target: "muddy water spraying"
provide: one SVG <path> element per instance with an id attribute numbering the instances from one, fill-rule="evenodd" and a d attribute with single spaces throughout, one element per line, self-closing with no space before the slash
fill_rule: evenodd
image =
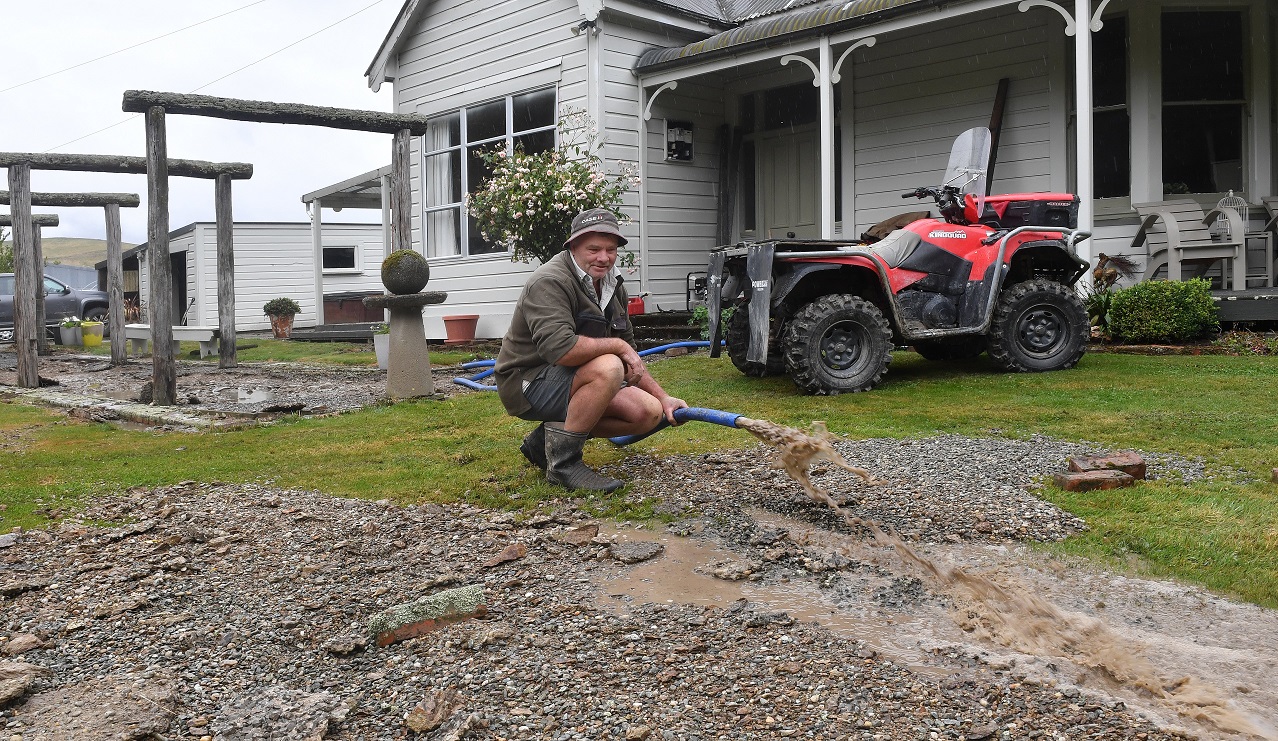
<path id="1" fill-rule="evenodd" d="M 959 602 L 956 620 L 962 628 L 1019 651 L 1040 656 L 1063 656 L 1120 684 L 1142 690 L 1181 715 L 1229 731 L 1269 740 L 1278 739 L 1278 730 L 1265 721 L 1251 717 L 1232 706 L 1224 692 L 1189 677 L 1164 677 L 1143 655 L 1142 647 L 1120 636 L 1101 620 L 1064 610 L 1042 598 L 1014 586 L 1002 586 L 982 576 L 931 561 L 878 524 L 844 513 L 832 496 L 810 480 L 809 469 L 814 462 L 825 460 L 874 483 L 870 471 L 851 465 L 833 447 L 823 423 L 814 422 L 809 433 L 765 421 L 740 418 L 736 424 L 779 451 L 781 466 L 812 500 L 832 508 L 852 529 L 868 528 L 878 544 L 892 548 L 902 561 L 918 570 Z"/>

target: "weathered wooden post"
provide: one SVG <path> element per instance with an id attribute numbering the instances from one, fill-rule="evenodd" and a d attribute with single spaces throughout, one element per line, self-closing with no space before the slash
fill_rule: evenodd
<path id="1" fill-rule="evenodd" d="M 400 129 L 394 134 L 392 157 L 392 187 L 393 191 L 392 218 L 392 251 L 411 249 L 411 198 L 410 175 L 410 147 L 412 132 L 408 129 Z"/>
<path id="2" fill-rule="evenodd" d="M 121 365 L 127 362 L 127 339 L 125 335 L 125 316 L 122 253 L 122 229 L 119 203 L 109 203 L 104 206 L 107 249 L 107 287 L 109 308 L 108 325 L 110 333 L 111 361 L 112 365 Z"/>
<path id="3" fill-rule="evenodd" d="M 24 388 L 38 388 L 38 377 L 36 333 L 36 305 L 41 299 L 34 263 L 33 225 L 31 221 L 30 184 L 30 166 L 16 163 L 8 168 L 9 187 L 13 197 L 11 208 L 15 285 L 14 310 L 14 340 L 17 357 L 17 386 Z"/>
<path id="4" fill-rule="evenodd" d="M 174 312 L 171 300 L 172 288 L 172 266 L 169 250 L 168 162 L 164 108 L 152 105 L 146 112 L 145 124 L 148 195 L 148 280 L 150 288 L 149 318 L 152 334 L 153 398 L 157 405 L 174 405 L 176 401 L 176 369 L 172 343 L 172 324 Z"/>
<path id="5" fill-rule="evenodd" d="M 215 205 L 217 256 L 219 336 L 219 368 L 232 368 L 237 366 L 235 316 L 233 227 L 231 177 L 227 174 L 219 174 L 215 181 Z"/>
<path id="6" fill-rule="evenodd" d="M 36 299 L 34 303 L 35 312 L 36 342 L 37 355 L 47 356 L 51 353 L 48 342 L 47 322 L 44 297 L 46 294 L 44 284 L 44 261 L 42 243 L 42 227 L 33 224 L 31 235 L 32 249 L 32 263 L 34 267 L 34 283 L 36 287 Z"/>

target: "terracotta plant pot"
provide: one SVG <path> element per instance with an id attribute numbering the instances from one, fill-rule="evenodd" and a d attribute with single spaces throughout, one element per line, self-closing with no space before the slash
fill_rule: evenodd
<path id="1" fill-rule="evenodd" d="M 479 315 L 453 315 L 443 317 L 446 333 L 445 345 L 453 345 L 474 342 L 476 327 Z"/>
<path id="2" fill-rule="evenodd" d="M 281 339 L 286 339 L 290 338 L 294 320 L 294 315 L 271 315 L 270 319 L 274 338 Z"/>

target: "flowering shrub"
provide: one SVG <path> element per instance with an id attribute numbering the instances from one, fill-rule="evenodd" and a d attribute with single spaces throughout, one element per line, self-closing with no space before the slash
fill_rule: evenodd
<path id="1" fill-rule="evenodd" d="M 513 260 L 529 262 L 534 258 L 545 262 L 563 249 L 563 242 L 569 234 L 572 219 L 581 211 L 592 208 L 608 208 L 625 224 L 629 219 L 619 210 L 623 194 L 638 184 L 637 174 L 629 164 L 623 163 L 616 174 L 607 174 L 599 151 L 603 147 L 593 123 L 583 111 L 568 111 L 558 121 L 559 145 L 553 150 L 529 154 L 517 145 L 512 155 L 502 147 L 481 152 L 480 156 L 494 173 L 467 197 L 467 207 L 486 239 L 506 242 L 511 246 Z"/>

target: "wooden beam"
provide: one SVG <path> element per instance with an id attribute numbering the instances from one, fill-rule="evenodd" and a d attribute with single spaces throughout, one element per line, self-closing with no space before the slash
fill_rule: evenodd
<path id="1" fill-rule="evenodd" d="M 138 207 L 140 203 L 139 194 L 121 193 L 60 193 L 32 192 L 31 197 L 31 205 L 49 207 L 101 207 L 113 204 L 128 208 Z M 9 191 L 0 190 L 0 205 L 10 205 L 10 195 Z"/>
<path id="2" fill-rule="evenodd" d="M 30 224 L 36 227 L 55 227 L 59 225 L 60 219 L 58 215 L 54 214 L 38 214 L 30 215 L 30 209 L 31 205 L 29 201 L 25 203 L 26 207 L 26 213 L 30 216 L 24 220 L 15 218 L 17 203 L 11 204 L 14 209 L 13 213 L 7 214 L 0 214 L 0 227 L 13 227 L 17 230 L 16 222 L 21 221 L 26 224 Z M 15 168 L 11 168 L 9 172 L 13 172 Z M 16 246 L 16 236 L 14 242 Z"/>
<path id="3" fill-rule="evenodd" d="M 25 153 L 0 152 L 0 168 L 26 163 L 33 170 L 47 170 L 136 174 L 146 174 L 148 159 L 143 157 L 107 155 Z M 254 165 L 247 163 L 219 163 L 197 160 L 174 159 L 166 161 L 170 176 L 209 179 L 214 179 L 221 174 L 229 174 L 234 180 L 251 179 Z"/>
<path id="4" fill-rule="evenodd" d="M 37 388 L 39 384 L 36 338 L 36 303 L 41 301 L 34 263 L 34 227 L 32 221 L 30 198 L 30 167 L 22 165 L 8 167 L 9 188 L 13 195 L 11 219 L 15 276 L 14 317 L 14 341 L 17 357 L 17 385 L 22 388 Z"/>
<path id="5" fill-rule="evenodd" d="M 122 110 L 126 112 L 143 112 L 154 106 L 162 107 L 169 114 L 202 116 L 249 122 L 304 125 L 392 134 L 402 130 L 409 130 L 415 135 L 426 134 L 428 123 L 427 118 L 413 114 L 398 114 L 372 111 L 184 94 L 137 90 L 126 90 L 123 96 Z"/>
<path id="6" fill-rule="evenodd" d="M 153 400 L 155 404 L 169 406 L 176 404 L 176 370 L 172 344 L 172 327 L 174 311 L 172 300 L 172 271 L 169 250 L 169 201 L 167 149 L 164 108 L 154 107 L 146 112 L 145 130 L 146 134 L 148 197 L 148 238 L 149 290 L 148 302 L 152 344 L 153 386 Z"/>
<path id="7" fill-rule="evenodd" d="M 393 141 L 391 185 L 392 183 L 392 251 L 412 249 L 411 234 L 411 218 L 410 155 L 411 131 L 402 130 L 395 133 Z"/>
<path id="8" fill-rule="evenodd" d="M 113 203 L 104 205 L 107 248 L 107 286 L 109 306 L 108 326 L 110 337 L 112 365 L 123 365 L 127 360 L 127 341 L 124 328 L 125 320 L 122 260 L 122 233 L 120 211 L 120 204 Z"/>
<path id="9" fill-rule="evenodd" d="M 229 176 L 222 175 L 215 182 L 215 204 L 217 259 L 217 290 L 219 325 L 219 368 L 232 368 L 237 366 L 236 343 L 232 198 L 232 183 Z"/>

